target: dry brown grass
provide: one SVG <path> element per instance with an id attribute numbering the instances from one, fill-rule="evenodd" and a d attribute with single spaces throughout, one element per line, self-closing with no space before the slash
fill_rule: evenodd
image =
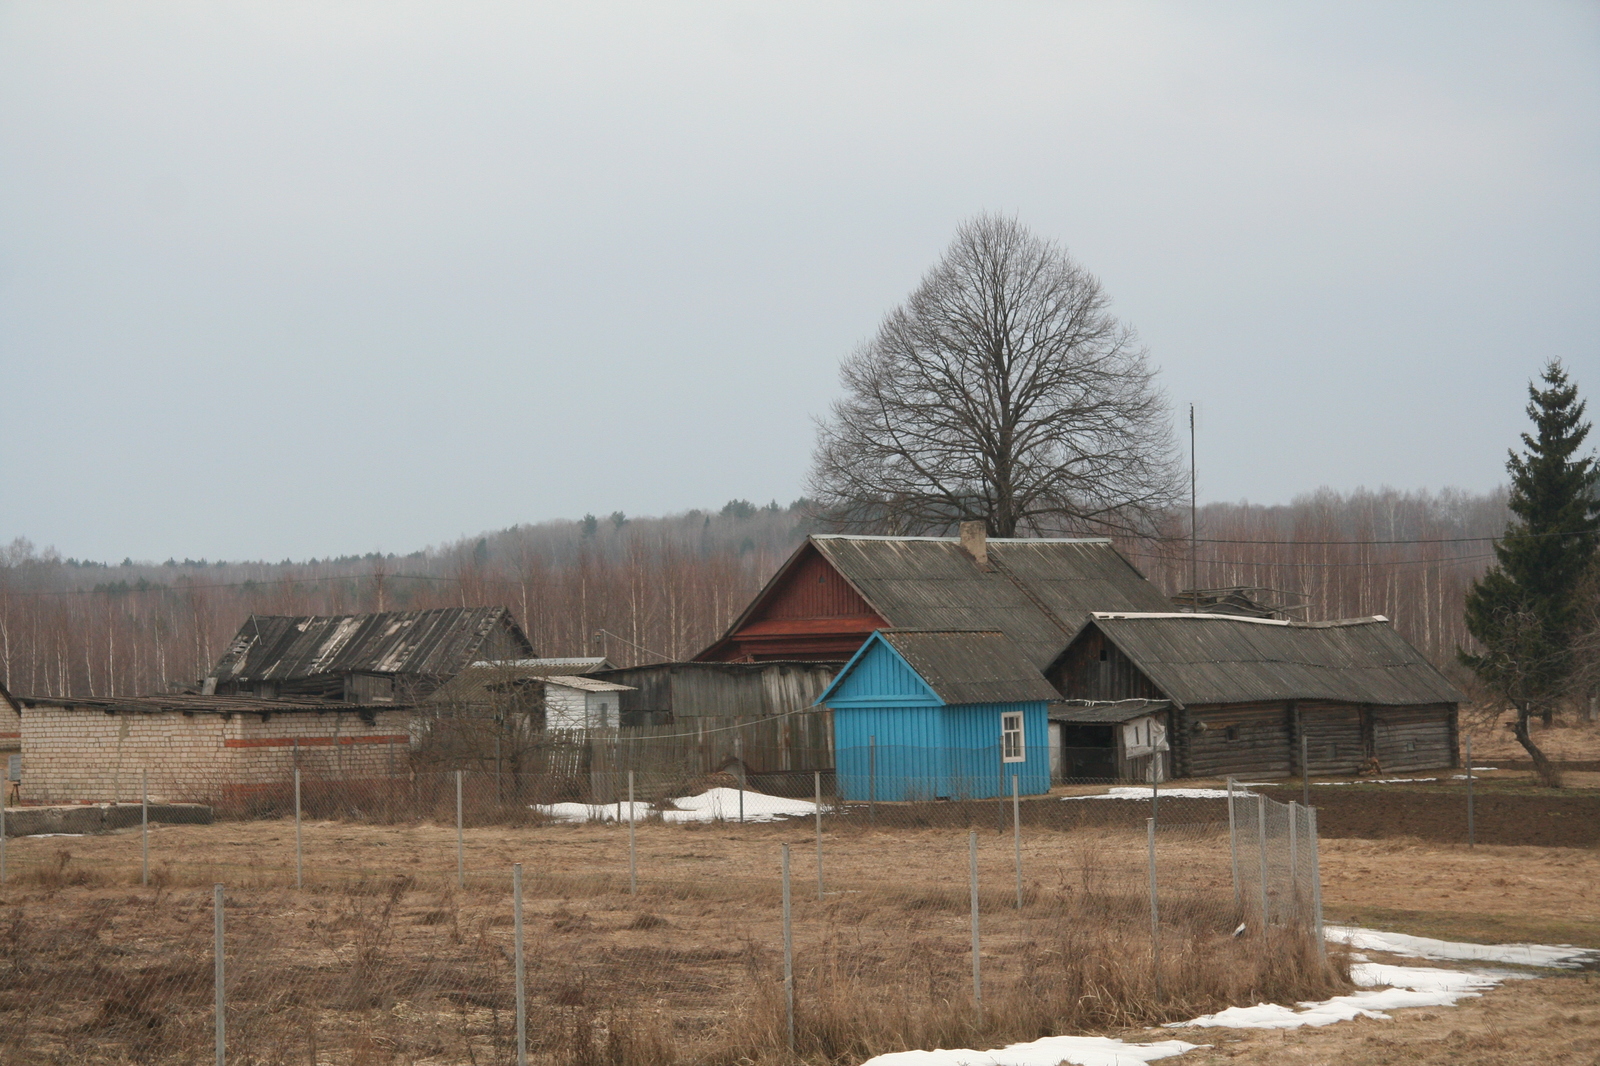
<path id="1" fill-rule="evenodd" d="M 796 844 L 797 1051 L 806 1062 L 847 1063 L 881 1051 L 933 1046 L 978 1046 L 1060 1032 L 1161 1022 L 1256 998 L 1291 1000 L 1324 996 L 1345 986 L 1340 959 L 1324 964 L 1308 940 L 1281 932 L 1235 939 L 1225 851 L 1206 833 L 1171 841 L 1158 996 L 1143 883 L 1143 833 L 1035 834 L 1028 839 L 1024 907 L 1017 909 L 1009 839 L 990 832 L 982 844 L 984 1009 L 972 1004 L 965 832 L 851 830 L 829 839 L 827 898 L 817 901 L 808 840 L 799 826 L 641 826 L 639 895 L 627 893 L 625 833 L 612 826 L 555 826 L 472 830 L 467 888 L 454 886 L 454 831 L 447 827 L 321 823 L 306 826 L 307 890 L 293 890 L 293 826 L 274 822 L 164 828 L 153 833 L 154 881 L 139 887 L 137 831 L 96 838 L 12 841 L 6 903 L 12 926 L 0 939 L 0 1061 L 22 1063 L 178 1063 L 203 1058 L 210 1038 L 210 882 L 228 885 L 230 1047 L 251 1064 L 509 1063 L 514 1037 L 509 862 L 524 862 L 530 1045 L 535 1060 L 555 1066 L 651 1066 L 792 1061 L 784 1049 L 778 845 Z"/>

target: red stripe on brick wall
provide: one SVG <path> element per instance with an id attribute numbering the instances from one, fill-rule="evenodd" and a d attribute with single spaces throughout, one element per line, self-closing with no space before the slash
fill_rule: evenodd
<path id="1" fill-rule="evenodd" d="M 300 738 L 266 738 L 224 739 L 225 748 L 282 747 L 295 747 L 297 740 L 300 747 L 333 746 L 335 738 L 329 737 L 304 737 Z M 346 737 L 337 738 L 340 745 L 370 744 L 388 744 L 409 743 L 410 737 L 405 734 L 377 735 Z"/>

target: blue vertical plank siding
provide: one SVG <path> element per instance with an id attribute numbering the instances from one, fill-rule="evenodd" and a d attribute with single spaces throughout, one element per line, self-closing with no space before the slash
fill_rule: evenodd
<path id="1" fill-rule="evenodd" d="M 1017 775 L 1020 795 L 1034 795 L 1048 792 L 1050 786 L 1046 704 L 1042 701 L 1031 703 L 987 704 L 964 704 L 945 707 L 945 744 L 949 759 L 951 798 L 990 798 L 1011 793 L 1011 775 Z M 1024 715 L 1024 762 L 1003 763 L 1001 748 L 1002 714 L 1018 712 Z"/>
<path id="2" fill-rule="evenodd" d="M 945 705 L 894 648 L 875 636 L 855 655 L 820 701 L 832 709 L 837 787 L 840 798 L 852 802 L 991 798 L 1010 794 L 1010 775 L 1017 775 L 1021 795 L 1048 793 L 1050 781 L 1046 706 L 1045 702 Z M 1025 761 L 1001 764 L 1002 714 L 1023 712 Z"/>

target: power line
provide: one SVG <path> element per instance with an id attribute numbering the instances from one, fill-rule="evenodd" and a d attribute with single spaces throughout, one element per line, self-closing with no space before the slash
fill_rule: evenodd
<path id="1" fill-rule="evenodd" d="M 112 595 L 150 593 L 180 593 L 195 590 L 252 587 L 263 590 L 287 584 L 294 585 L 366 580 L 370 575 L 358 574 L 354 575 L 326 575 L 321 577 L 252 579 L 240 582 L 196 584 L 148 584 L 143 588 L 130 584 L 123 588 L 103 584 L 96 588 L 48 591 L 0 591 L 5 596 L 62 596 L 103 594 Z M 411 580 L 453 583 L 463 583 L 464 579 L 451 577 L 407 574 L 386 574 L 384 580 Z"/>
<path id="2" fill-rule="evenodd" d="M 1295 562 L 1264 560 L 1207 560 L 1208 565 L 1223 566 L 1303 568 L 1308 569 L 1349 567 L 1388 568 L 1407 566 L 1444 566 L 1482 561 L 1495 558 L 1494 554 L 1482 554 L 1470 556 L 1458 556 L 1441 559 L 1422 559 L 1390 560 L 1370 562 Z M 1175 556 L 1132 551 L 1127 551 L 1123 553 L 1135 558 L 1160 560 L 1168 562 L 1182 561 Z"/>
<path id="3" fill-rule="evenodd" d="M 1277 540 L 1212 538 L 1198 538 L 1197 543 L 1212 544 L 1279 546 L 1341 546 L 1416 545 L 1507 542 L 1525 540 L 1536 540 L 1557 537 L 1598 536 L 1593 530 L 1562 532 L 1471 537 L 1400 539 L 1350 540 Z M 1136 539 L 1158 541 L 1168 539 L 1151 534 L 1131 534 Z"/>

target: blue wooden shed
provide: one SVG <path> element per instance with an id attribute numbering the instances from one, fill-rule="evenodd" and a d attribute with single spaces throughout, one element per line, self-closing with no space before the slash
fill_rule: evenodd
<path id="1" fill-rule="evenodd" d="M 1043 794 L 1050 789 L 1047 704 L 1060 697 L 1012 639 L 997 631 L 915 630 L 886 629 L 875 631 L 817 701 L 832 710 L 838 796 L 846 800 L 976 799 L 1010 794 L 1013 775 L 1021 795 Z"/>

